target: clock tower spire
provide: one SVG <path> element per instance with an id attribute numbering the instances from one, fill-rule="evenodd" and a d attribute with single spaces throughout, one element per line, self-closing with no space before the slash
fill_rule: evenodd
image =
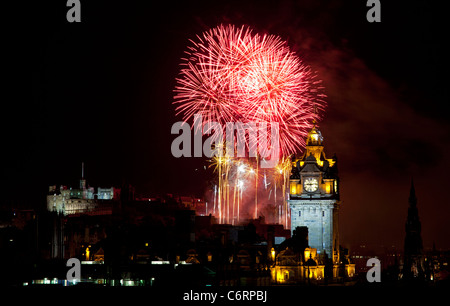
<path id="1" fill-rule="evenodd" d="M 291 231 L 295 230 L 297 226 L 306 226 L 308 229 L 308 243 L 311 248 L 315 248 L 320 255 L 326 254 L 335 263 L 339 263 L 338 209 L 340 204 L 339 187 L 339 181 L 337 167 L 337 159 L 334 155 L 331 159 L 326 158 L 323 145 L 323 138 L 320 131 L 315 124 L 308 134 L 306 141 L 306 147 L 303 155 L 294 157 L 293 160 L 292 171 L 290 179 L 290 194 L 288 202 L 291 210 Z"/>

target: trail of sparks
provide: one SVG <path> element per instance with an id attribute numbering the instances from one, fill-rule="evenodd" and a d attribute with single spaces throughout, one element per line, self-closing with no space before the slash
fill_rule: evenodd
<path id="1" fill-rule="evenodd" d="M 282 224 L 288 229 L 290 225 L 289 220 L 289 208 L 287 204 L 287 186 L 289 186 L 289 178 L 291 170 L 291 161 L 290 157 L 286 157 L 282 158 L 276 167 L 269 169 L 259 169 L 256 159 L 246 158 L 233 158 L 214 156 L 209 166 L 213 167 L 218 174 L 218 179 L 217 183 L 214 187 L 214 197 L 213 201 L 214 205 L 209 213 L 213 213 L 219 219 L 219 223 L 238 224 L 243 220 L 248 219 L 255 219 L 259 217 L 259 213 L 264 214 L 267 221 Z M 281 190 L 281 196 L 277 196 L 277 190 Z"/>
<path id="2" fill-rule="evenodd" d="M 222 155 L 213 158 L 212 163 L 218 175 L 218 181 L 214 191 L 213 210 L 221 223 L 237 224 L 243 216 L 256 218 L 263 209 L 263 201 L 274 203 L 277 210 L 277 222 L 289 226 L 289 208 L 287 202 L 290 167 L 289 156 L 304 148 L 306 136 L 313 123 L 320 119 L 320 114 L 325 108 L 323 89 L 314 72 L 288 47 L 287 43 L 277 36 L 256 34 L 247 26 L 220 25 L 191 40 L 181 64 L 180 74 L 176 79 L 174 102 L 177 115 L 181 115 L 185 122 L 192 120 L 195 115 L 202 115 L 203 125 L 216 121 L 224 128 L 227 122 L 256 123 L 278 122 L 279 126 L 280 152 L 281 160 L 277 167 L 269 170 L 259 170 L 258 163 L 259 156 L 251 163 L 249 158 L 245 159 Z M 258 196 L 259 192 L 265 192 L 269 195 Z M 252 194 L 253 202 L 245 199 Z M 258 187 L 264 177 L 263 188 Z M 248 136 L 246 140 L 248 147 L 251 142 Z M 277 191 L 281 192 L 282 196 L 277 198 Z M 222 143 L 221 150 L 226 145 Z"/>
<path id="3" fill-rule="evenodd" d="M 198 36 L 196 41 L 192 40 L 182 64 L 175 91 L 176 115 L 182 114 L 183 120 L 188 121 L 196 114 L 202 115 L 204 122 L 217 122 L 224 126 L 226 122 L 278 122 L 280 127 L 280 147 L 282 155 L 293 154 L 304 147 L 304 139 L 311 126 L 311 121 L 319 119 L 319 113 L 325 106 L 320 82 L 308 66 L 304 64 L 296 54 L 290 50 L 286 43 L 279 36 L 253 34 L 250 28 L 221 25 Z"/>

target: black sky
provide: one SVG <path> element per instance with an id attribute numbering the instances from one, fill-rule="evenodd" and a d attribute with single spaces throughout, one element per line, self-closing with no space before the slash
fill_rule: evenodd
<path id="1" fill-rule="evenodd" d="M 348 244 L 367 243 L 402 246 L 407 211 L 410 180 L 414 177 L 425 247 L 450 248 L 448 220 L 450 213 L 447 185 L 450 164 L 446 154 L 449 148 L 449 122 L 447 118 L 448 88 L 447 27 L 444 7 L 425 1 L 382 1 L 382 23 L 367 23 L 365 1 L 193 1 L 156 3 L 148 1 L 82 1 L 82 23 L 67 23 L 65 1 L 21 1 L 4 9 L 3 45 L 6 82 L 3 98 L 4 181 L 2 185 L 5 205 L 13 202 L 37 207 L 45 202 L 45 190 L 52 184 L 76 185 L 81 174 L 80 165 L 84 160 L 86 177 L 91 186 L 119 186 L 125 181 L 136 186 L 138 193 L 164 192 L 202 195 L 207 183 L 203 158 L 177 159 L 171 156 L 170 145 L 174 137 L 170 133 L 170 126 L 177 120 L 171 101 L 180 61 L 189 39 L 221 23 L 247 24 L 259 32 L 280 35 L 318 73 L 326 89 L 328 107 L 320 124 L 328 155 L 337 154 L 342 182 L 341 236 Z"/>

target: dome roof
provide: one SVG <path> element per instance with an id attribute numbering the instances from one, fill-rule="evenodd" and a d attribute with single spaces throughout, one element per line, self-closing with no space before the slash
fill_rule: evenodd
<path id="1" fill-rule="evenodd" d="M 307 140 L 306 141 L 306 145 L 313 145 L 311 146 L 318 145 L 322 145 L 323 139 L 322 135 L 319 129 L 314 125 L 313 127 L 308 134 Z"/>

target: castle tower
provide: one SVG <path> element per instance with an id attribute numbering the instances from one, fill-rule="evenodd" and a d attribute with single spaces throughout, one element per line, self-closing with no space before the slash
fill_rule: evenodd
<path id="1" fill-rule="evenodd" d="M 322 256 L 325 252 L 331 260 L 335 263 L 339 262 L 338 208 L 340 204 L 339 191 L 339 182 L 337 166 L 337 159 L 334 155 L 330 160 L 326 158 L 323 148 L 323 137 L 318 129 L 315 125 L 309 133 L 306 142 L 306 149 L 303 155 L 293 159 L 292 172 L 290 179 L 290 196 L 288 201 L 291 211 L 291 233 L 296 227 L 305 226 L 308 228 L 308 239 L 310 248 L 316 248 L 318 253 Z"/>
<path id="2" fill-rule="evenodd" d="M 417 204 L 417 199 L 413 182 L 411 179 L 411 185 L 409 199 L 409 205 L 407 219 L 405 226 L 406 234 L 404 244 L 404 254 L 403 277 L 405 279 L 420 279 L 424 277 L 423 258 L 423 248 L 421 234 L 421 224 L 418 213 Z"/>

